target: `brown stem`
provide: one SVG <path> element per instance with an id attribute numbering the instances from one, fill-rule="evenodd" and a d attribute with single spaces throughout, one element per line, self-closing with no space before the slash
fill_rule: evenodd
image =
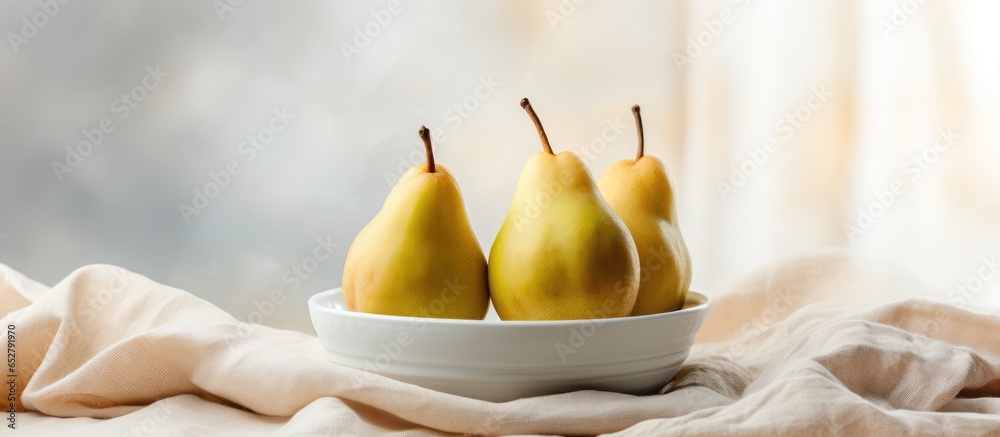
<path id="1" fill-rule="evenodd" d="M 520 102 L 521 107 L 525 109 L 535 126 L 540 138 L 543 148 L 546 153 L 553 154 L 553 152 L 543 127 L 538 117 L 527 98 L 523 98 Z"/>
<path id="2" fill-rule="evenodd" d="M 635 120 L 638 137 L 638 148 L 635 160 L 637 161 L 644 156 L 644 135 L 639 105 L 633 105 L 632 110 Z"/>
<path id="3" fill-rule="evenodd" d="M 434 158 L 432 149 L 432 145 L 430 136 L 429 129 L 424 126 L 420 126 L 419 135 L 424 143 L 426 157 L 427 161 L 427 168 L 429 173 L 433 173 L 436 171 Z"/>

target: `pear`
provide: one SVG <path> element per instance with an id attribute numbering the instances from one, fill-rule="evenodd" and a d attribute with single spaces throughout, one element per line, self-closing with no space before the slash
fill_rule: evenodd
<path id="1" fill-rule="evenodd" d="M 496 311 L 502 320 L 556 320 L 624 317 L 631 312 L 638 289 L 639 271 L 637 250 L 622 220 L 617 217 L 602 198 L 590 173 L 580 158 L 570 152 L 553 153 L 542 125 L 527 99 L 520 101 L 537 129 L 544 151 L 532 155 L 522 170 L 510 208 L 491 248 L 488 267 L 491 296 Z"/>
<path id="2" fill-rule="evenodd" d="M 639 105 L 632 107 L 638 134 L 638 150 L 635 160 L 623 160 L 613 163 L 597 181 L 602 195 L 627 226 L 637 247 L 641 264 L 640 282 L 637 300 L 630 315 L 642 315 L 660 313 L 680 309 L 684 304 L 692 275 L 690 256 L 678 225 L 674 192 L 662 162 L 653 156 L 644 156 L 644 138 Z"/>
<path id="3" fill-rule="evenodd" d="M 410 168 L 393 187 L 379 212 L 357 235 L 348 252 L 343 275 L 343 294 L 346 306 L 353 311 L 402 316 L 466 319 L 483 319 L 488 309 L 489 297 L 486 258 L 471 228 L 457 182 L 444 166 L 435 165 L 429 132 L 426 127 L 421 126 L 419 133 L 424 143 L 427 161 Z"/>

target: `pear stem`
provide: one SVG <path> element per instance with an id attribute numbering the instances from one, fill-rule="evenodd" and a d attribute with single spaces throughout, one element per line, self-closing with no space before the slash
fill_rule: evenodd
<path id="1" fill-rule="evenodd" d="M 638 138 L 638 147 L 636 156 L 635 160 L 637 161 L 644 156 L 644 134 L 639 105 L 634 105 L 632 108 L 633 115 L 634 115 Z"/>
<path id="2" fill-rule="evenodd" d="M 538 117 L 527 98 L 523 98 L 520 102 L 521 107 L 525 109 L 535 126 L 540 138 L 544 151 L 550 154 L 554 154 L 542 125 Z"/>
<path id="3" fill-rule="evenodd" d="M 425 151 L 427 162 L 427 168 L 429 173 L 434 173 L 436 170 L 431 141 L 429 129 L 422 125 L 418 132 L 420 137 L 424 143 Z"/>

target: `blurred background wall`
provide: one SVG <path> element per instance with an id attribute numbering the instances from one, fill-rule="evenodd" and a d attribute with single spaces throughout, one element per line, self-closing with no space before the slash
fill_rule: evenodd
<path id="1" fill-rule="evenodd" d="M 595 174 L 634 154 L 635 137 L 628 107 L 642 104 L 648 153 L 663 159 L 677 187 L 682 224 L 694 261 L 694 288 L 713 293 L 727 283 L 780 259 L 823 250 L 845 250 L 913 272 L 955 303 L 1000 306 L 1000 275 L 992 275 L 1000 245 L 1000 50 L 999 4 L 990 1 L 836 0 L 801 2 L 770 0 L 659 1 L 305 2 L 240 2 L 236 0 L 156 2 L 40 0 L 0 4 L 0 28 L 8 45 L 0 48 L 0 261 L 51 285 L 78 267 L 90 263 L 114 263 L 207 299 L 241 319 L 311 331 L 304 301 L 313 293 L 339 286 L 344 258 L 354 236 L 377 211 L 397 176 L 424 157 L 415 131 L 421 123 L 434 129 L 437 157 L 460 181 L 476 234 L 487 251 L 509 205 L 522 163 L 539 148 L 536 135 L 517 100 L 530 96 L 557 150 L 577 151 Z"/>

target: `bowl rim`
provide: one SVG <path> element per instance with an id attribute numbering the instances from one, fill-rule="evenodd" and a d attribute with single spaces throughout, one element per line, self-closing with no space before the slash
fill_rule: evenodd
<path id="1" fill-rule="evenodd" d="M 405 322 L 427 324 L 481 326 L 506 326 L 539 327 L 569 326 L 587 323 L 610 324 L 624 323 L 672 317 L 680 317 L 696 313 L 706 312 L 712 305 L 711 297 L 697 291 L 689 290 L 687 294 L 686 302 L 692 299 L 692 295 L 702 302 L 693 306 L 669 312 L 637 316 L 632 316 L 598 319 L 553 320 L 531 321 L 514 320 L 509 321 L 436 318 L 388 315 L 358 312 L 337 309 L 322 304 L 318 301 L 324 297 L 342 292 L 342 287 L 323 291 L 315 294 L 308 299 L 308 308 L 336 316 L 387 322 Z"/>

